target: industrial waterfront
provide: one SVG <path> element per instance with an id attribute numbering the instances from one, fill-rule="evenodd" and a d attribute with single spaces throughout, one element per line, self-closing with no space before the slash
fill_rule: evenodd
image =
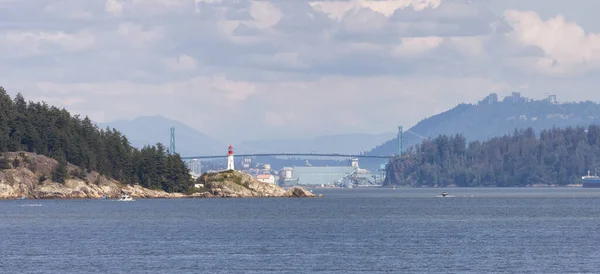
<path id="1" fill-rule="evenodd" d="M 381 185 L 385 178 L 385 165 L 382 165 L 380 169 L 374 172 L 366 169 L 360 168 L 358 158 L 354 158 L 350 160 L 348 165 L 330 166 L 313 166 L 308 159 L 304 161 L 304 165 L 300 166 L 284 167 L 277 170 L 272 169 L 270 163 L 262 163 L 256 162 L 256 158 L 247 157 L 236 160 L 231 146 L 227 160 L 227 165 L 226 169 L 231 170 L 236 169 L 253 176 L 259 181 L 269 183 L 277 184 L 283 187 L 301 186 L 313 188 L 332 187 L 343 187 L 347 188 L 358 187 L 376 187 Z M 196 178 L 204 172 L 216 172 L 220 169 L 202 169 L 202 161 L 194 159 L 187 161 L 192 176 Z"/>
<path id="2" fill-rule="evenodd" d="M 348 155 L 333 153 L 314 153 L 310 154 L 294 153 L 278 153 L 244 154 L 236 156 L 233 146 L 229 145 L 226 156 L 222 155 L 192 156 L 182 157 L 186 162 L 193 178 L 196 178 L 205 172 L 216 172 L 222 170 L 232 170 L 236 169 L 253 176 L 258 180 L 262 182 L 277 184 L 283 187 L 301 186 L 311 188 L 344 188 L 367 187 L 381 187 L 385 179 L 385 169 L 387 161 L 391 158 L 402 154 L 403 127 L 399 126 L 397 135 L 398 143 L 398 154 L 388 156 L 358 155 Z M 272 169 L 272 164 L 261 160 L 269 156 L 275 161 L 274 157 L 304 157 L 303 164 L 283 167 L 276 169 Z M 333 157 L 350 158 L 343 161 L 339 161 L 334 165 L 327 165 L 323 166 L 313 165 L 311 160 L 320 157 Z M 359 158 L 376 159 L 381 159 L 378 168 L 366 169 L 359 166 Z M 175 129 L 171 127 L 170 148 L 171 153 L 176 151 L 175 140 Z"/>

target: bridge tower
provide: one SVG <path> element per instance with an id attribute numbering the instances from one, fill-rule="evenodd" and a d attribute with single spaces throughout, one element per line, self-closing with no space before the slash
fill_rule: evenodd
<path id="1" fill-rule="evenodd" d="M 398 128 L 398 133 L 397 137 L 398 141 L 398 156 L 401 157 L 402 155 L 403 150 L 402 146 L 403 138 L 403 128 L 404 127 L 400 126 Z"/>
<path id="2" fill-rule="evenodd" d="M 175 152 L 175 129 L 176 128 L 172 127 L 170 129 L 170 145 L 169 152 L 172 156 Z"/>
<path id="3" fill-rule="evenodd" d="M 234 156 L 233 147 L 230 145 L 228 149 L 227 166 L 227 170 L 234 170 Z"/>

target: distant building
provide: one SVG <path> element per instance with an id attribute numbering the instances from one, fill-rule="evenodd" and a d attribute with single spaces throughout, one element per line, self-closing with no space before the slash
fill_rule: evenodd
<path id="1" fill-rule="evenodd" d="M 356 169 L 359 168 L 358 159 L 359 158 L 353 158 L 351 161 L 351 166 Z"/>
<path id="2" fill-rule="evenodd" d="M 355 167 L 349 166 L 323 167 L 317 167 L 297 166 L 299 167 L 294 167 L 291 173 L 292 178 L 287 180 L 295 185 L 311 186 L 334 185 L 339 184 L 343 182 L 343 178 L 350 175 L 355 171 Z"/>
<path id="3" fill-rule="evenodd" d="M 557 103 L 557 99 L 556 95 L 550 95 L 547 97 L 547 101 L 551 103 L 551 104 L 555 104 Z"/>
<path id="4" fill-rule="evenodd" d="M 193 180 L 196 180 L 202 175 L 197 173 L 191 172 L 189 173 Z"/>
<path id="5" fill-rule="evenodd" d="M 511 95 L 513 103 L 517 103 L 521 102 L 521 93 L 519 92 L 512 92 L 512 97 Z"/>
<path id="6" fill-rule="evenodd" d="M 499 102 L 498 95 L 495 93 L 491 93 L 481 101 L 479 102 L 480 106 L 482 104 L 495 104 Z"/>
<path id="7" fill-rule="evenodd" d="M 290 185 L 289 181 L 292 180 L 293 168 L 289 167 L 284 167 L 279 173 L 280 180 L 282 185 Z"/>
<path id="8" fill-rule="evenodd" d="M 243 168 L 245 169 L 249 169 L 252 161 L 251 158 L 244 158 L 242 164 Z"/>
<path id="9" fill-rule="evenodd" d="M 256 178 L 257 180 L 262 182 L 267 183 L 275 184 L 275 177 L 273 175 L 269 174 L 258 174 Z"/>
<path id="10" fill-rule="evenodd" d="M 190 170 L 190 173 L 195 174 L 201 174 L 201 162 L 197 159 L 191 159 L 193 160 L 189 160 L 186 162 L 189 170 Z"/>
<path id="11" fill-rule="evenodd" d="M 280 171 L 280 185 L 285 186 L 294 186 L 296 185 L 312 187 L 353 187 L 374 186 L 380 184 L 382 179 L 365 169 L 360 169 L 358 162 L 358 158 L 353 158 L 351 162 L 350 166 L 297 166 L 292 168 L 286 167 Z"/>

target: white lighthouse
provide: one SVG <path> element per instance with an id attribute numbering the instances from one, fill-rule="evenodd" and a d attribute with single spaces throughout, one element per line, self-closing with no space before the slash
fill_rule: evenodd
<path id="1" fill-rule="evenodd" d="M 227 166 L 227 170 L 235 170 L 234 167 L 234 158 L 233 147 L 230 145 L 228 149 Z"/>

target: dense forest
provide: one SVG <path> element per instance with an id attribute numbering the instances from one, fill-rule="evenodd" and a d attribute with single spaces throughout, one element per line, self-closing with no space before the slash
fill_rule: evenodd
<path id="1" fill-rule="evenodd" d="M 144 187 L 154 189 L 162 189 L 168 192 L 182 192 L 188 190 L 192 183 L 188 168 L 177 154 L 170 155 L 162 144 L 144 147 L 140 150 L 131 146 L 127 138 L 119 132 L 113 129 L 100 129 L 87 117 L 82 119 L 78 116 L 72 116 L 67 110 L 49 106 L 45 103 L 26 102 L 21 94 L 16 95 L 13 101 L 4 88 L 0 87 L 0 152 L 15 151 L 25 151 L 47 156 L 57 160 L 59 165 L 53 176 L 53 181 L 62 182 L 71 175 L 66 173 L 67 163 L 71 163 L 88 172 L 95 171 L 126 184 L 138 184 Z"/>
<path id="2" fill-rule="evenodd" d="M 512 134 L 490 139 L 482 142 L 478 141 L 468 143 L 462 135 L 447 136 L 443 135 L 436 138 L 423 141 L 420 145 L 404 153 L 402 157 L 393 159 L 387 166 L 387 176 L 385 184 L 390 185 L 433 186 L 442 187 L 452 185 L 464 187 L 493 186 L 507 187 L 512 186 L 529 186 L 537 184 L 552 185 L 564 185 L 581 183 L 581 177 L 589 172 L 600 172 L 600 125 L 591 125 L 586 128 L 582 127 L 561 129 L 557 128 L 541 131 L 538 138 L 532 128 L 517 130 Z"/>

